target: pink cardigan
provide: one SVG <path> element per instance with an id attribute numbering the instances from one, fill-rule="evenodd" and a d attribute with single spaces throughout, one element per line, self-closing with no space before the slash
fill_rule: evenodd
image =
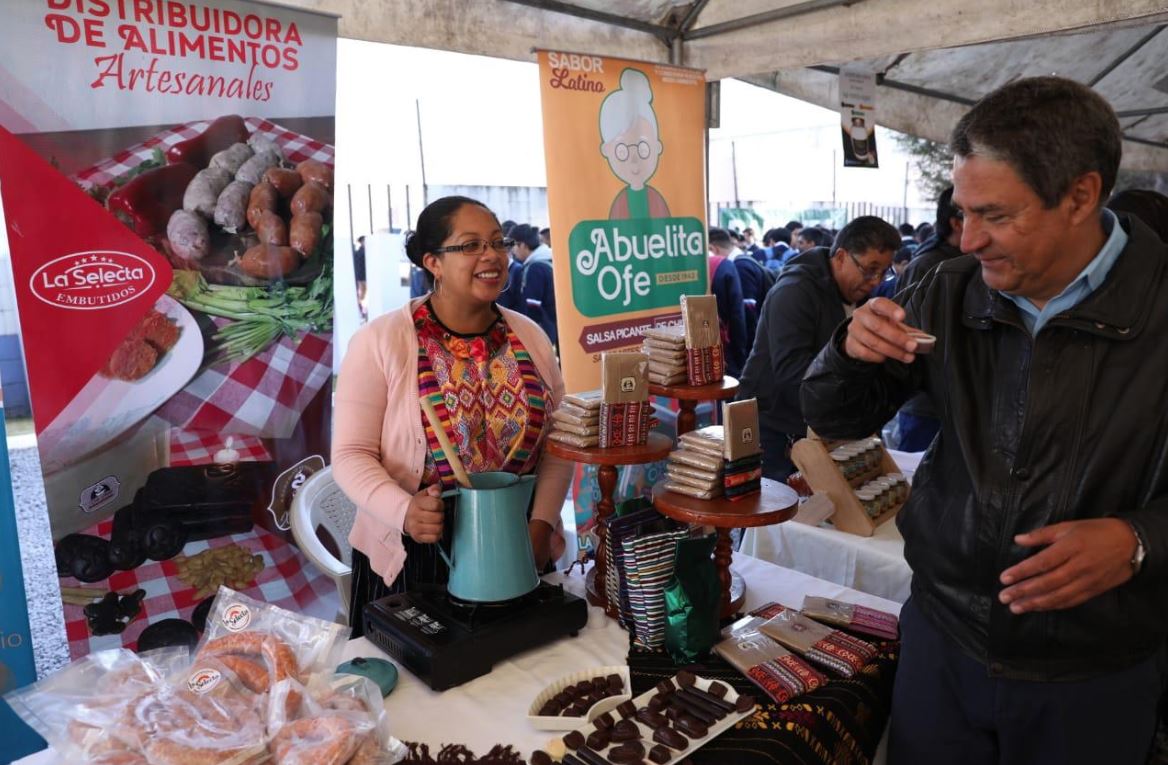
<path id="1" fill-rule="evenodd" d="M 349 541 L 369 558 L 372 569 L 390 584 L 402 569 L 406 555 L 401 539 L 406 511 L 413 495 L 419 491 L 427 449 L 418 394 L 417 361 L 418 343 L 411 315 L 423 297 L 362 327 L 353 337 L 337 380 L 332 448 L 333 476 L 343 491 L 359 508 Z M 539 374 L 549 389 L 548 413 L 554 410 L 564 393 L 564 384 L 550 341 L 538 325 L 525 316 L 500 307 L 506 322 L 529 352 Z M 559 529 L 561 511 L 571 480 L 574 465 L 544 452 L 540 461 L 534 497 L 533 516 Z"/>

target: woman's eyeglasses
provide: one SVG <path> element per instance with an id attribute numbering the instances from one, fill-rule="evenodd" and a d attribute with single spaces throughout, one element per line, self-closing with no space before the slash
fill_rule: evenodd
<path id="1" fill-rule="evenodd" d="M 629 158 L 631 150 L 635 149 L 639 158 L 643 160 L 648 159 L 650 155 L 650 146 L 647 141 L 642 140 L 635 144 L 616 143 L 614 150 L 618 161 L 625 161 Z"/>
<path id="2" fill-rule="evenodd" d="M 482 256 L 488 247 L 498 252 L 507 252 L 515 243 L 513 239 L 507 238 L 502 238 L 489 241 L 481 239 L 471 240 L 462 244 L 432 249 L 432 253 L 437 254 L 455 252 L 470 256 Z"/>

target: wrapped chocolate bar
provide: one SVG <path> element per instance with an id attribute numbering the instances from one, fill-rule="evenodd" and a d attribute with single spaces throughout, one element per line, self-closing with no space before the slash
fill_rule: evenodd
<path id="1" fill-rule="evenodd" d="M 843 632 L 821 624 L 797 611 L 785 609 L 759 626 L 760 631 L 811 662 L 835 671 L 849 679 L 877 654 L 872 644 Z"/>
<path id="2" fill-rule="evenodd" d="M 768 618 L 755 612 L 735 622 L 722 632 L 723 639 L 713 647 L 715 652 L 762 689 L 776 703 L 784 703 L 805 692 L 816 690 L 829 680 L 826 676 L 776 642 L 760 632 L 759 627 Z"/>
<path id="3" fill-rule="evenodd" d="M 821 597 L 805 596 L 803 603 L 803 613 L 818 621 L 882 639 L 895 640 L 898 636 L 898 617 L 892 614 L 850 603 Z"/>
<path id="4" fill-rule="evenodd" d="M 723 495 L 723 489 L 720 485 L 711 489 L 705 490 L 671 480 L 665 482 L 665 489 L 671 491 L 681 494 L 699 499 L 706 500 L 714 499 Z"/>
<path id="5" fill-rule="evenodd" d="M 602 402 L 602 390 L 593 390 L 584 392 L 572 394 L 566 394 L 563 398 L 563 403 L 569 405 L 591 412 L 598 411 Z"/>
<path id="6" fill-rule="evenodd" d="M 651 406 L 648 399 L 648 358 L 642 353 L 606 353 L 601 356 L 602 385 L 599 418 L 599 446 L 603 448 L 642 445 L 647 441 L 650 424 Z"/>
<path id="7" fill-rule="evenodd" d="M 722 475 L 723 470 L 723 461 L 721 457 L 716 457 L 703 453 L 683 448 L 670 453 L 669 458 L 670 463 L 682 465 Z"/>
<path id="8" fill-rule="evenodd" d="M 598 427 L 599 421 L 599 409 L 594 413 L 588 414 L 581 416 L 568 412 L 563 411 L 563 406 L 552 412 L 551 419 L 554 426 L 558 426 L 562 424 L 573 425 L 579 427 Z"/>
<path id="9" fill-rule="evenodd" d="M 724 487 L 727 498 L 735 501 L 761 491 L 762 464 L 761 445 L 759 441 L 759 422 L 757 400 L 753 399 L 723 403 L 724 455 L 726 459 L 724 471 Z"/>
<path id="10" fill-rule="evenodd" d="M 705 453 L 718 457 L 722 457 L 725 451 L 723 426 L 717 425 L 712 425 L 697 430 L 691 431 L 681 435 L 678 440 L 684 448 Z"/>
<path id="11" fill-rule="evenodd" d="M 721 381 L 724 376 L 724 360 L 716 298 L 712 295 L 687 296 L 683 294 L 681 301 L 687 358 L 687 375 L 689 384 L 697 386 L 710 384 Z"/>
<path id="12" fill-rule="evenodd" d="M 599 442 L 599 435 L 586 436 L 570 433 L 558 429 L 554 429 L 548 434 L 548 438 L 580 448 L 593 448 L 598 446 Z"/>
<path id="13" fill-rule="evenodd" d="M 720 479 L 709 480 L 675 473 L 667 468 L 667 474 L 670 481 L 680 484 L 686 485 L 704 491 L 712 491 L 721 487 L 722 483 Z"/>

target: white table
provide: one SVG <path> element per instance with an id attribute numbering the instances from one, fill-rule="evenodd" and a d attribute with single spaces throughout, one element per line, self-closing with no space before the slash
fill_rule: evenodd
<path id="1" fill-rule="evenodd" d="M 481 757 L 495 744 L 512 744 L 525 758 L 532 750 L 543 747 L 556 733 L 534 729 L 525 721 L 530 702 L 546 685 L 571 672 L 597 666 L 625 664 L 629 636 L 613 620 L 605 617 L 601 608 L 589 607 L 589 622 L 576 638 L 567 638 L 545 647 L 524 652 L 496 665 L 490 674 L 441 693 L 433 691 L 403 668 L 397 689 L 385 700 L 392 734 L 399 739 L 429 744 L 433 755 L 443 743 L 462 743 Z M 899 614 L 899 604 L 740 554 L 735 556 L 731 567 L 747 581 L 745 610 L 772 601 L 799 608 L 805 594 L 841 599 Z M 350 641 L 344 653 L 346 659 L 358 656 L 385 656 L 364 638 Z M 584 579 L 579 573 L 567 578 L 557 574 L 547 578 L 551 583 L 564 582 L 568 590 L 582 596 Z M 19 761 L 19 765 L 57 765 L 58 761 L 50 753 L 42 752 Z"/>
<path id="2" fill-rule="evenodd" d="M 802 523 L 792 522 L 746 530 L 741 547 L 742 552 L 783 567 L 793 569 L 850 588 L 900 603 L 905 602 L 909 596 L 912 572 L 904 558 L 904 542 L 893 520 L 879 525 L 872 537 L 863 537 L 828 527 L 810 526 Z M 902 472 L 911 479 L 923 454 L 889 450 L 890 454 Z"/>

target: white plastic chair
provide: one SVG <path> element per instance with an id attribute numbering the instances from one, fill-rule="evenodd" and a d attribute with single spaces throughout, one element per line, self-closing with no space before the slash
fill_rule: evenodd
<path id="1" fill-rule="evenodd" d="M 357 509 L 332 478 L 330 466 L 309 477 L 295 494 L 291 508 L 291 529 L 298 547 L 308 560 L 335 581 L 340 599 L 342 620 L 347 621 L 350 603 L 350 590 L 352 551 L 348 538 L 354 522 Z M 335 543 L 340 552 L 340 560 L 328 550 L 318 536 L 318 529 L 322 529 Z"/>

